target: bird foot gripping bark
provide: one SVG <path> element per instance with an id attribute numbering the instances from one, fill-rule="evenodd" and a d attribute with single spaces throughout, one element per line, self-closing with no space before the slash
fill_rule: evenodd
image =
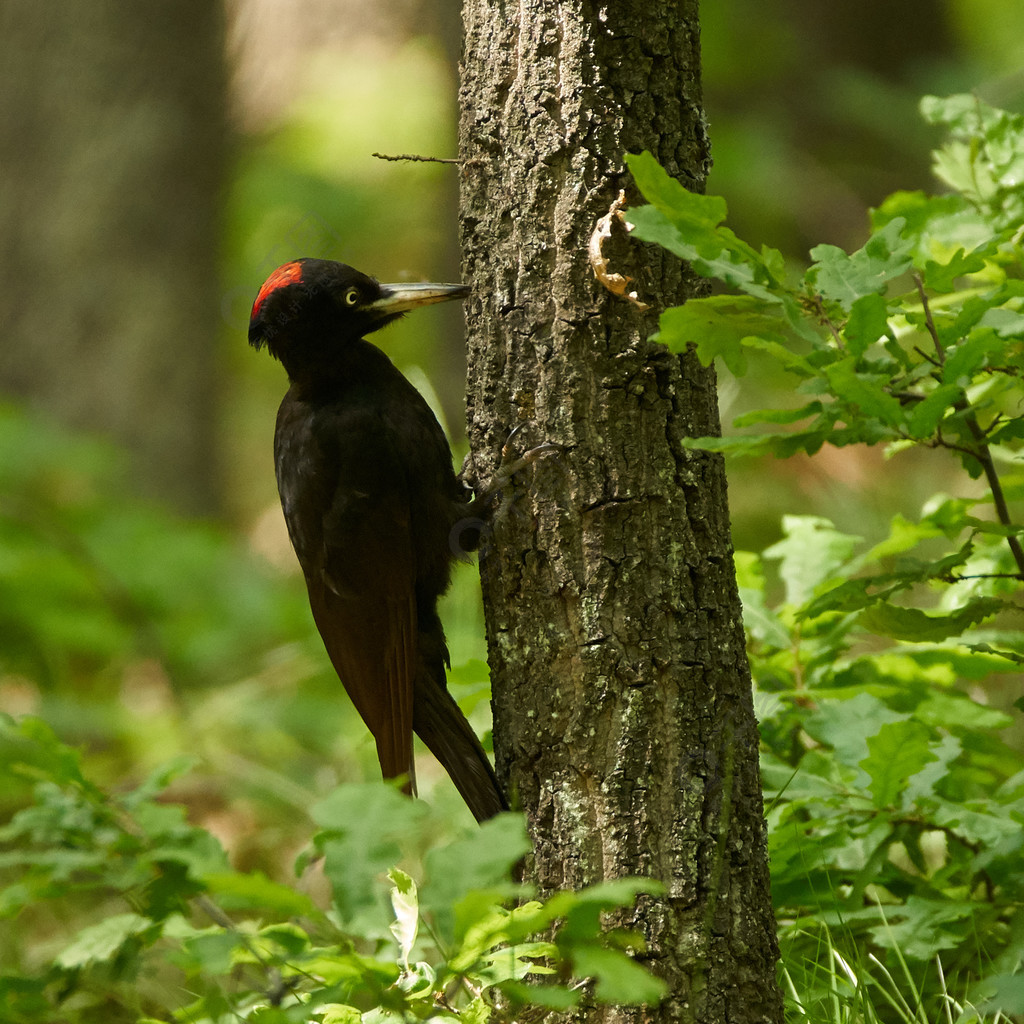
<path id="1" fill-rule="evenodd" d="M 563 447 L 552 442 L 545 442 L 528 450 L 518 458 L 512 459 L 512 440 L 519 428 L 517 428 L 509 437 L 502 449 L 502 460 L 496 473 L 477 494 L 476 502 L 491 502 L 493 498 L 499 494 L 518 472 L 537 461 L 550 455 L 560 454 L 564 451 Z"/>
<path id="2" fill-rule="evenodd" d="M 484 546 L 486 536 L 490 534 L 490 523 L 506 514 L 514 497 L 508 486 L 516 474 L 541 459 L 565 452 L 564 447 L 552 442 L 543 442 L 513 459 L 512 441 L 521 428 L 516 426 L 503 445 L 499 467 L 492 477 L 483 485 L 476 481 L 472 453 L 468 456 L 460 478 L 474 497 L 465 506 L 465 515 L 454 526 L 451 533 L 452 551 L 462 558 Z"/>

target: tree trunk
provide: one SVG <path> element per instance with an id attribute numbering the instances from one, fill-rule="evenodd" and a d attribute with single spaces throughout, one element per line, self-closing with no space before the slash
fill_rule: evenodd
<path id="1" fill-rule="evenodd" d="M 5 286 L 0 292 L 0 390 L 71 425 L 109 434 L 130 450 L 133 474 L 142 488 L 189 511 L 210 513 L 216 506 L 217 337 L 223 322 L 218 278 L 219 212 L 224 166 L 225 82 L 221 7 L 209 0 L 165 0 L 144 4 L 92 0 L 56 5 L 17 0 L 0 8 L 0 159 L 5 173 L 0 195 L 0 262 Z"/>
<path id="2" fill-rule="evenodd" d="M 680 439 L 719 431 L 714 373 L 647 340 L 657 327 L 657 311 L 695 292 L 680 263 L 661 252 L 618 238 L 605 252 L 654 308 L 648 313 L 601 288 L 588 266 L 588 238 L 620 189 L 632 188 L 621 155 L 646 148 L 690 187 L 701 187 L 709 160 L 700 99 L 697 0 L 622 0 L 597 6 L 583 0 L 465 0 L 466 47 L 461 93 L 462 236 L 465 280 L 470 283 L 468 418 L 477 476 L 489 476 L 513 427 L 516 452 L 545 440 L 564 446 L 564 454 L 535 463 L 497 514 L 481 564 L 494 701 L 498 771 L 526 813 L 535 846 L 535 876 L 543 892 L 628 875 L 652 876 L 667 885 L 666 897 L 642 899 L 628 922 L 647 938 L 646 962 L 671 988 L 659 1009 L 583 1007 L 580 1019 L 618 1021 L 781 1021 L 755 723 L 733 563 L 723 465 L 719 456 L 684 449 Z"/>

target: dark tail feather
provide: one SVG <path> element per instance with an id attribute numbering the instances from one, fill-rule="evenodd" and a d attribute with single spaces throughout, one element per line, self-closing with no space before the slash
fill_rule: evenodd
<path id="1" fill-rule="evenodd" d="M 418 674 L 413 711 L 413 729 L 448 773 L 477 821 L 481 822 L 509 808 L 486 755 L 478 738 L 448 690 L 424 668 Z"/>

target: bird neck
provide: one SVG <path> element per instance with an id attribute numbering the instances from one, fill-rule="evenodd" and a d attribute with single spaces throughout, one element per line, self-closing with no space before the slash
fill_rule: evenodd
<path id="1" fill-rule="evenodd" d="M 390 360 L 379 348 L 362 338 L 335 339 L 304 358 L 282 360 L 293 387 L 300 396 L 306 399 L 332 399 L 347 387 L 394 373 L 394 367 Z"/>

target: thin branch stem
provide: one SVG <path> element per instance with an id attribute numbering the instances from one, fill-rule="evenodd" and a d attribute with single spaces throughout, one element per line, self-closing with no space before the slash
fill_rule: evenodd
<path id="1" fill-rule="evenodd" d="M 375 152 L 370 154 L 375 158 L 385 161 L 394 162 L 423 162 L 447 164 L 459 164 L 458 158 L 442 158 L 411 154 L 389 155 Z"/>
<path id="2" fill-rule="evenodd" d="M 845 351 L 845 345 L 833 322 L 825 311 L 823 301 L 821 295 L 814 295 L 814 304 L 818 317 L 819 323 L 827 328 L 833 339 L 836 345 L 841 351 Z"/>
<path id="3" fill-rule="evenodd" d="M 978 452 L 976 456 L 981 465 L 991 492 L 998 520 L 1004 526 L 1012 526 L 1013 522 L 998 473 L 988 445 L 985 440 L 985 434 L 965 399 L 962 404 L 966 413 L 965 420 L 973 436 L 978 443 Z M 1021 576 L 1024 576 L 1024 550 L 1018 537 L 1009 535 L 1006 539 Z"/>
<path id="4" fill-rule="evenodd" d="M 931 309 L 921 276 L 915 273 L 913 277 L 917 291 L 921 300 L 926 320 L 926 326 L 934 344 L 939 365 L 943 365 L 945 361 L 944 349 L 932 316 Z"/>
<path id="5" fill-rule="evenodd" d="M 935 577 L 946 582 L 952 583 L 978 579 L 1012 579 L 1017 580 L 1021 579 L 1021 573 L 981 573 L 967 574 L 945 573 Z"/>
<path id="6" fill-rule="evenodd" d="M 956 447 L 963 451 L 968 451 L 980 464 L 991 493 L 998 520 L 1004 526 L 1014 526 L 1003 488 L 987 440 L 987 433 L 981 426 L 965 394 L 953 403 L 953 407 L 964 415 L 964 421 L 975 443 L 973 450 L 941 442 L 948 447 Z M 914 274 L 914 280 L 922 305 L 929 334 L 932 338 L 940 365 L 945 363 L 945 354 L 932 315 L 929 301 L 920 275 Z M 1008 536 L 1007 541 L 1020 575 L 1024 578 L 1024 550 L 1018 537 Z"/>

